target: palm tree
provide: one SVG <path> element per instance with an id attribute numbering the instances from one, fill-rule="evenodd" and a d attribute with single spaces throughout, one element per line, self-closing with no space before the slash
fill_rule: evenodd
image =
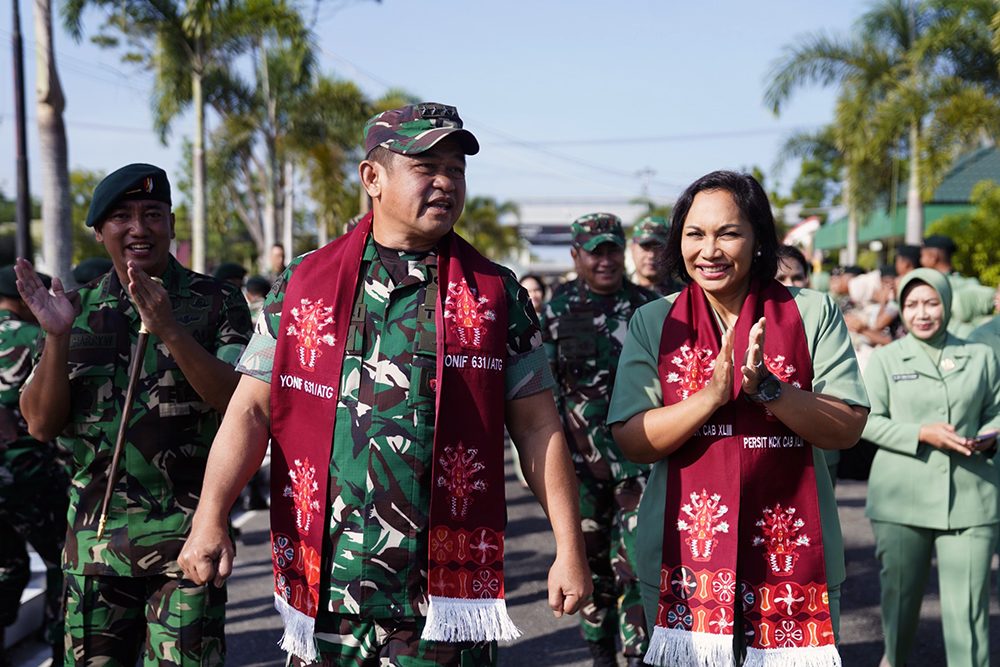
<path id="1" fill-rule="evenodd" d="M 53 41 L 51 0 L 35 0 L 34 11 L 37 62 L 36 73 L 37 100 L 36 111 L 45 195 L 42 199 L 43 238 L 42 245 L 43 266 L 50 274 L 72 284 L 71 268 L 73 256 L 71 199 L 66 130 L 63 116 L 65 101 L 56 66 Z"/>
<path id="2" fill-rule="evenodd" d="M 105 12 L 106 20 L 99 35 L 93 39 L 103 46 L 118 46 L 120 34 L 132 50 L 124 58 L 139 62 L 155 71 L 156 77 L 152 100 L 155 126 L 164 142 L 174 119 L 190 106 L 194 109 L 192 216 L 192 268 L 204 272 L 208 230 L 205 225 L 205 110 L 204 81 L 213 71 L 222 69 L 241 53 L 245 53 L 256 38 L 271 31 L 286 34 L 304 33 L 303 23 L 297 11 L 283 0 L 68 0 L 64 12 L 67 27 L 77 40 L 81 37 L 83 12 L 89 5 Z"/>
<path id="3" fill-rule="evenodd" d="M 461 216 L 455 225 L 455 231 L 465 239 L 485 256 L 499 263 L 510 253 L 521 248 L 522 244 L 516 227 L 501 225 L 500 218 L 505 215 L 513 215 L 520 220 L 520 211 L 514 202 L 497 202 L 494 198 L 478 196 L 467 200 Z"/>
<path id="4" fill-rule="evenodd" d="M 994 57 L 992 71 L 981 60 L 993 57 L 982 51 L 989 38 L 985 26 L 994 13 L 988 0 L 934 0 L 917 4 L 903 0 L 882 0 L 858 20 L 855 37 L 847 39 L 815 35 L 790 48 L 773 64 L 764 101 L 777 113 L 796 87 L 809 82 L 840 85 L 834 132 L 845 162 L 845 195 L 851 214 L 849 238 L 855 235 L 857 217 L 872 207 L 871 193 L 864 190 L 873 182 L 862 173 L 883 164 L 885 156 L 898 152 L 908 158 L 906 243 L 919 244 L 923 235 L 923 199 L 952 163 L 958 149 L 969 144 L 972 136 L 998 126 L 995 101 L 999 85 Z"/>

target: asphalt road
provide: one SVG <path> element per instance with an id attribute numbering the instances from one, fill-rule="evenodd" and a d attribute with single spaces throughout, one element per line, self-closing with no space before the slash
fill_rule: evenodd
<path id="1" fill-rule="evenodd" d="M 508 465 L 507 490 L 509 523 L 506 534 L 506 595 L 509 612 L 524 635 L 515 642 L 500 645 L 500 667 L 545 666 L 587 667 L 591 661 L 579 635 L 577 617 L 555 618 L 547 606 L 546 578 L 554 553 L 554 543 L 545 516 L 529 491 L 521 488 Z M 234 574 L 230 580 L 227 613 L 227 664 L 243 667 L 281 667 L 285 659 L 277 647 L 281 632 L 277 613 L 273 610 L 267 512 L 251 512 L 240 518 L 242 530 Z M 841 482 L 836 488 L 846 548 L 848 579 L 843 588 L 840 650 L 845 667 L 877 667 L 882 652 L 877 571 L 870 525 L 863 515 L 867 484 L 859 482 Z M 923 605 L 917 643 L 908 667 L 939 667 L 946 664 L 940 622 L 940 609 L 935 572 Z M 14 657 L 17 667 L 41 667 L 48 654 L 31 644 L 19 647 Z M 1000 617 L 994 580 L 994 598 L 991 604 L 991 628 L 992 664 L 1000 664 Z"/>

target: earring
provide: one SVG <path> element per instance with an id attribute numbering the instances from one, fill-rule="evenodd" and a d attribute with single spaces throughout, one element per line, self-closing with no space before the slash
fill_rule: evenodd
<path id="1" fill-rule="evenodd" d="M 758 249 L 756 252 L 756 256 L 761 256 L 761 250 Z"/>

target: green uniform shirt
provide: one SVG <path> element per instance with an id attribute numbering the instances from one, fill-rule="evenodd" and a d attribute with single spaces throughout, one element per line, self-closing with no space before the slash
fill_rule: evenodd
<path id="1" fill-rule="evenodd" d="M 826 295 L 811 289 L 789 288 L 802 319 L 813 366 L 812 391 L 840 398 L 850 405 L 868 406 L 868 400 L 848 331 L 837 305 Z M 632 321 L 619 365 L 619 377 L 612 399 L 608 423 L 623 422 L 640 413 L 663 405 L 657 363 L 663 324 L 675 297 L 668 297 L 638 310 Z M 640 508 L 637 541 L 637 572 L 645 595 L 658 596 L 661 564 L 668 457 L 654 464 Z M 821 450 L 813 447 L 814 467 L 822 526 L 827 582 L 830 587 L 839 585 L 845 578 L 843 543 L 833 488 Z"/>
<path id="2" fill-rule="evenodd" d="M 997 474 L 992 460 L 980 452 L 967 457 L 956 452 L 946 452 L 919 441 L 920 425 L 946 421 L 954 426 L 959 436 L 970 437 L 987 430 L 1000 429 L 1000 367 L 992 350 L 985 345 L 963 341 L 949 334 L 942 352 L 940 364 L 936 365 L 916 341 L 909 336 L 875 350 L 863 374 L 873 406 L 863 436 L 879 447 L 872 464 L 866 513 L 872 519 L 940 530 L 958 529 L 997 522 Z"/>
<path id="3" fill-rule="evenodd" d="M 123 410 L 131 360 L 135 354 L 140 317 L 113 270 L 102 279 L 79 290 L 82 310 L 73 323 L 68 360 L 71 400 L 70 422 L 64 434 L 71 438 L 74 472 L 70 491 L 69 532 L 64 553 L 64 568 L 72 574 L 135 576 L 181 573 L 176 561 L 188 532 L 201 490 L 207 456 L 221 418 L 190 385 L 164 343 L 151 335 L 144 358 L 104 538 L 96 540 L 99 513 L 108 480 L 108 470 Z M 186 269 L 171 257 L 163 278 L 176 320 L 209 352 L 234 366 L 247 343 L 252 328 L 245 299 L 234 286 Z M 42 344 L 36 354 L 36 363 L 42 352 Z"/>
<path id="4" fill-rule="evenodd" d="M 974 278 L 961 276 L 956 271 L 948 275 L 949 283 L 952 289 L 952 302 L 951 319 L 947 328 L 949 332 L 960 338 L 967 338 L 972 331 L 992 318 L 994 307 L 994 297 L 996 290 L 982 285 Z"/>
<path id="5" fill-rule="evenodd" d="M 558 407 L 577 476 L 618 481 L 646 474 L 648 467 L 627 461 L 615 443 L 607 423 L 608 407 L 630 318 L 638 307 L 660 298 L 655 292 L 626 281 L 618 292 L 608 295 L 593 294 L 581 279 L 545 305 L 541 318 L 542 338 L 549 361 L 553 365 L 559 390 Z"/>
<path id="6" fill-rule="evenodd" d="M 436 351 L 417 349 L 417 310 L 424 301 L 429 269 L 437 267 L 437 254 L 411 255 L 377 247 L 369 236 L 362 259 L 363 301 L 366 313 L 365 330 L 348 343 L 343 365 L 330 468 L 328 533 L 324 551 L 321 610 L 377 618 L 422 616 L 426 614 L 428 537 L 435 402 L 430 383 L 436 372 Z M 536 316 L 527 294 L 507 268 L 499 267 L 506 294 L 508 321 L 507 346 L 504 368 L 507 399 L 519 398 L 549 389 L 553 384 L 541 343 Z M 239 370 L 270 383 L 286 283 L 301 259 L 296 259 L 272 289 Z M 322 631 L 322 614 L 317 629 Z"/>

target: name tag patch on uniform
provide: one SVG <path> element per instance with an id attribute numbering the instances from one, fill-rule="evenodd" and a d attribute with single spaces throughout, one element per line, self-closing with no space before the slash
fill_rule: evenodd
<path id="1" fill-rule="evenodd" d="M 70 341 L 70 349 L 83 348 L 93 349 L 100 348 L 114 348 L 116 345 L 116 333 L 87 333 L 83 334 L 72 334 Z"/>
<path id="2" fill-rule="evenodd" d="M 915 380 L 919 377 L 915 372 L 910 374 L 900 374 L 892 376 L 893 381 L 898 382 L 898 381 Z"/>

